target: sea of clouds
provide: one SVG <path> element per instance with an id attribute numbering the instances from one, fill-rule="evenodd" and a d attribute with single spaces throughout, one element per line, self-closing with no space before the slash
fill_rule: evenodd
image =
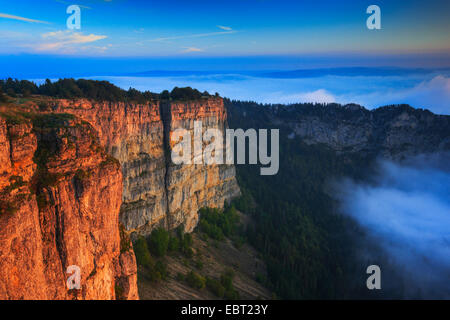
<path id="1" fill-rule="evenodd" d="M 390 278 L 389 286 L 402 288 L 405 297 L 433 298 L 450 298 L 450 153 L 414 157 L 400 164 L 388 161 L 379 161 L 376 174 L 370 183 L 360 183 L 347 179 L 335 183 L 335 196 L 340 204 L 340 212 L 353 218 L 367 233 L 371 241 L 381 248 L 388 256 L 397 273 L 397 278 Z M 367 246 L 364 258 L 377 259 Z"/>
<path id="2" fill-rule="evenodd" d="M 91 78 L 107 80 L 125 89 L 132 87 L 141 90 L 149 90 L 155 92 L 160 92 L 167 89 L 171 90 L 174 86 L 182 87 L 189 86 L 202 91 L 213 93 L 217 92 L 222 96 L 234 99 L 267 103 L 282 103 L 315 102 L 326 103 L 335 102 L 344 104 L 349 103 L 357 103 L 370 109 L 390 104 L 406 103 L 416 108 L 428 109 L 436 114 L 450 114 L 450 75 L 449 70 L 425 73 L 390 75 L 331 75 L 325 74 L 320 76 L 287 78 L 236 74 L 197 74 L 178 76 L 96 76 Z"/>

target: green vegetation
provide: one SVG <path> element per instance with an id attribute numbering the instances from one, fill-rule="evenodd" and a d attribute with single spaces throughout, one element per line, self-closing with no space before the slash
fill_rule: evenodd
<path id="1" fill-rule="evenodd" d="M 185 280 L 187 284 L 193 288 L 197 289 L 199 290 L 204 288 L 206 284 L 206 279 L 202 276 L 198 274 L 191 270 L 185 277 Z"/>
<path id="2" fill-rule="evenodd" d="M 198 226 L 199 230 L 207 235 L 211 238 L 215 240 L 222 240 L 226 237 L 230 237 L 236 233 L 239 222 L 239 217 L 234 206 L 225 208 L 224 210 L 216 208 L 202 208 L 199 210 L 200 216 L 200 220 Z"/>
<path id="3" fill-rule="evenodd" d="M 202 270 L 204 265 L 203 262 L 199 256 L 196 261 L 195 259 L 195 266 L 198 270 Z"/>
<path id="4" fill-rule="evenodd" d="M 350 156 L 337 155 L 334 151 L 320 145 L 307 145 L 297 138 L 290 139 L 291 129 L 282 123 L 275 126 L 272 120 L 274 111 L 280 118 L 292 119 L 308 112 L 326 113 L 324 106 L 311 104 L 288 106 L 260 105 L 255 103 L 224 100 L 229 113 L 229 123 L 231 128 L 280 129 L 280 170 L 276 176 L 260 176 L 259 166 L 245 165 L 237 166 L 237 177 L 243 196 L 235 202 L 237 209 L 251 215 L 254 224 L 247 228 L 247 239 L 262 255 L 267 265 L 268 271 L 267 280 L 260 278 L 268 288 L 274 291 L 277 296 L 286 299 L 331 299 L 336 298 L 367 297 L 367 290 L 364 290 L 364 281 L 353 282 L 359 263 L 356 259 L 356 254 L 359 230 L 352 221 L 336 213 L 336 204 L 326 190 L 328 180 L 333 177 L 349 176 L 358 179 L 364 175 L 371 158 L 358 155 Z M 336 112 L 348 112 L 338 108 Z"/>
<path id="5" fill-rule="evenodd" d="M 15 214 L 18 210 L 21 202 L 27 195 L 23 193 L 18 194 L 13 197 L 10 197 L 10 193 L 15 190 L 19 189 L 22 187 L 27 185 L 27 183 L 23 181 L 23 177 L 19 176 L 12 176 L 9 178 L 10 184 L 4 188 L 0 194 L 0 215 L 7 214 Z"/>
<path id="6" fill-rule="evenodd" d="M 172 234 L 162 228 L 157 228 L 146 238 L 140 235 L 133 244 L 133 246 L 136 257 L 137 264 L 143 268 L 144 272 L 143 276 L 152 281 L 166 280 L 168 276 L 167 265 L 164 260 L 164 257 L 169 253 L 173 254 L 180 253 L 189 258 L 192 258 L 193 254 L 192 245 L 192 236 L 189 234 L 184 234 L 182 226 L 181 226 Z"/>
<path id="7" fill-rule="evenodd" d="M 156 256 L 161 257 L 165 256 L 167 252 L 169 243 L 169 232 L 166 230 L 162 228 L 158 228 L 154 230 L 153 230 L 148 240 L 149 247 L 152 254 Z"/>
<path id="8" fill-rule="evenodd" d="M 185 276 L 180 272 L 178 272 L 176 276 L 176 280 L 179 281 L 180 281 L 180 282 L 185 280 Z"/>
<path id="9" fill-rule="evenodd" d="M 206 279 L 206 286 L 213 294 L 219 298 L 223 298 L 225 294 L 225 288 L 221 283 L 221 282 L 215 279 L 208 277 Z"/>
<path id="10" fill-rule="evenodd" d="M 197 290 L 203 290 L 206 286 L 217 298 L 234 299 L 239 299 L 239 292 L 234 288 L 233 283 L 234 272 L 229 268 L 221 274 L 220 279 L 215 279 L 210 277 L 206 277 L 201 273 L 204 268 L 204 262 L 201 254 L 198 250 L 194 255 L 192 234 L 185 234 L 183 226 L 179 226 L 176 230 L 168 231 L 161 227 L 154 229 L 150 235 L 146 238 L 141 236 L 134 242 L 133 246 L 140 272 L 140 275 L 151 281 L 157 281 L 167 279 L 169 275 L 167 269 L 166 261 L 165 255 L 174 255 L 181 259 L 183 265 L 190 270 L 185 274 L 178 272 L 174 277 L 176 281 L 183 282 L 189 286 Z M 238 215 L 234 207 L 228 207 L 223 210 L 205 208 L 201 210 L 204 221 L 207 221 L 210 225 L 217 226 L 223 235 L 231 236 L 237 232 Z"/>
<path id="11" fill-rule="evenodd" d="M 222 273 L 219 280 L 213 278 L 207 277 L 206 280 L 206 286 L 213 294 L 219 298 L 224 298 L 228 300 L 236 300 L 240 298 L 239 292 L 234 288 L 233 284 L 234 272 L 231 270 L 227 270 Z"/>
<path id="12" fill-rule="evenodd" d="M 143 268 L 145 272 L 142 275 L 151 281 L 156 282 L 160 280 L 165 280 L 168 276 L 166 264 L 163 261 L 159 260 L 155 262 L 151 255 L 147 245 L 147 240 L 143 236 L 139 236 L 137 240 L 134 242 L 133 247 L 135 253 L 137 264 Z"/>
<path id="13" fill-rule="evenodd" d="M 46 114 L 32 114 L 33 125 L 35 128 L 48 129 L 57 128 L 68 127 L 68 122 L 75 119 L 75 117 L 73 114 L 65 113 L 50 113 Z"/>
<path id="14" fill-rule="evenodd" d="M 195 89 L 189 87 L 183 88 L 175 87 L 170 93 L 166 90 L 159 94 L 148 91 L 142 92 L 132 88 L 128 90 L 124 90 L 106 81 L 89 80 L 81 79 L 76 80 L 71 78 L 63 79 L 53 82 L 48 79 L 42 84 L 38 86 L 33 82 L 25 80 L 19 80 L 9 78 L 5 80 L 0 80 L 0 99 L 7 99 L 1 92 L 4 92 L 11 97 L 21 96 L 26 97 L 33 95 L 44 95 L 59 98 L 69 99 L 84 98 L 99 101 L 115 101 L 144 103 L 148 101 L 159 100 L 181 100 L 181 101 L 198 99 L 210 96 L 208 92 L 202 93 Z"/>
<path id="15" fill-rule="evenodd" d="M 203 94 L 199 91 L 190 87 L 181 88 L 177 87 L 175 87 L 171 92 L 169 98 L 173 100 L 195 100 L 199 99 L 203 96 L 209 96 L 208 92 L 203 93 Z M 167 97 L 167 93 L 165 96 Z"/>
<path id="16" fill-rule="evenodd" d="M 178 237 L 174 236 L 170 236 L 169 238 L 168 247 L 168 251 L 171 252 L 175 252 L 179 250 L 180 248 L 180 241 Z"/>
<path id="17" fill-rule="evenodd" d="M 221 275 L 220 282 L 222 286 L 223 286 L 225 290 L 224 294 L 224 298 L 228 300 L 235 300 L 240 298 L 239 293 L 234 287 L 233 284 L 234 272 L 231 270 L 227 270 Z"/>
<path id="18" fill-rule="evenodd" d="M 3 92 L 3 91 L 0 87 L 0 102 L 7 102 L 8 100 L 4 93 Z"/>
<path id="19" fill-rule="evenodd" d="M 155 265 L 155 270 L 156 272 L 158 277 L 163 280 L 166 280 L 168 276 L 167 265 L 164 261 L 160 260 L 158 260 Z"/>
<path id="20" fill-rule="evenodd" d="M 133 247 L 136 258 L 137 264 L 142 266 L 146 268 L 150 268 L 153 264 L 153 260 L 148 249 L 147 242 L 143 236 L 139 236 L 137 240 L 134 242 Z"/>
<path id="21" fill-rule="evenodd" d="M 181 231 L 181 235 L 179 232 L 179 234 L 181 241 L 180 251 L 188 258 L 192 258 L 193 257 L 193 253 L 192 246 L 193 242 L 192 235 L 190 234 L 183 234 Z"/>
<path id="22" fill-rule="evenodd" d="M 55 128 L 57 121 L 64 121 L 57 115 L 43 115 L 39 117 L 33 118 L 34 124 L 33 130 L 39 135 L 45 138 L 38 140 L 38 146 L 33 158 L 33 161 L 37 164 L 37 168 L 31 182 L 31 188 L 32 193 L 36 194 L 38 205 L 41 210 L 49 204 L 46 189 L 50 187 L 56 186 L 61 177 L 61 175 L 49 171 L 46 164 L 56 155 L 58 146 Z M 48 124 L 44 119 L 49 119 Z"/>
<path id="23" fill-rule="evenodd" d="M 121 253 L 128 252 L 131 248 L 131 243 L 130 238 L 126 232 L 124 225 L 121 223 L 119 223 L 119 227 L 120 243 L 120 251 Z"/>

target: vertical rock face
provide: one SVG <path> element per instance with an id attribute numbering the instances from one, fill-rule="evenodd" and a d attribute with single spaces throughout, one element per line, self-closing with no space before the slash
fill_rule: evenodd
<path id="1" fill-rule="evenodd" d="M 149 102 L 145 104 L 109 103 L 95 103 L 84 99 L 70 100 L 46 98 L 44 108 L 40 97 L 40 106 L 33 102 L 22 112 L 11 111 L 15 108 L 0 112 L 0 270 L 4 276 L 0 277 L 0 299 L 138 299 L 136 263 L 129 236 L 133 232 L 147 234 L 158 225 L 171 229 L 183 224 L 186 231 L 192 231 L 198 221 L 197 210 L 204 206 L 219 207 L 239 194 L 233 166 L 200 164 L 176 165 L 171 162 L 171 136 L 176 129 L 182 128 L 192 133 L 195 121 L 202 121 L 203 131 L 210 128 L 224 130 L 226 126 L 226 112 L 221 98 L 210 98 L 187 102 Z M 66 274 L 68 266 L 79 266 L 81 273 L 81 290 L 68 290 L 66 282 L 70 274 Z M 124 227 L 119 228 L 119 218 Z"/>
<path id="2" fill-rule="evenodd" d="M 119 232 L 119 211 L 122 199 L 122 176 L 119 163 L 107 155 L 100 146 L 95 130 L 88 124 L 67 115 L 34 115 L 32 122 L 27 118 L 6 120 L 0 116 L 0 222 L 0 272 L 0 299 L 116 299 L 116 292 L 120 291 L 121 298 L 137 299 L 136 266 L 134 255 L 127 239 L 121 239 Z M 68 276 L 66 269 L 72 265 L 79 266 L 81 273 L 81 290 L 68 290 L 66 283 Z"/>
<path id="3" fill-rule="evenodd" d="M 144 104 L 133 104 L 118 102 L 91 102 L 85 99 L 71 100 L 64 100 L 58 99 L 50 102 L 51 109 L 58 112 L 64 112 L 74 114 L 88 122 L 98 131 L 101 145 L 105 147 L 108 153 L 121 162 L 123 175 L 123 198 L 121 220 L 129 232 L 149 233 L 154 225 L 164 223 L 167 211 L 167 199 L 164 186 L 166 168 L 164 154 L 164 139 L 163 124 L 161 120 L 159 102 L 151 102 Z"/>
<path id="4" fill-rule="evenodd" d="M 189 103 L 177 102 L 166 106 L 167 111 L 164 115 L 164 121 L 166 125 L 166 134 L 169 138 L 170 151 L 174 142 L 173 133 L 178 129 L 183 129 L 189 131 L 191 138 L 191 164 L 175 165 L 172 161 L 168 161 L 166 181 L 168 204 L 168 224 L 171 229 L 183 222 L 186 231 L 192 231 L 196 226 L 198 219 L 198 210 L 202 207 L 220 207 L 227 201 L 239 195 L 240 191 L 236 183 L 234 166 L 221 164 L 206 164 L 203 155 L 206 145 L 209 141 L 200 141 L 201 147 L 196 151 L 194 146 L 195 132 L 195 121 L 201 130 L 199 134 L 203 135 L 207 129 L 219 129 L 224 138 L 226 126 L 226 112 L 222 99 L 204 99 Z M 223 142 L 221 151 L 224 156 L 226 147 Z"/>
<path id="5" fill-rule="evenodd" d="M 198 208 L 205 206 L 223 206 L 224 202 L 230 200 L 240 192 L 236 182 L 234 165 L 182 165 L 176 166 L 171 162 L 170 155 L 171 148 L 170 135 L 176 129 L 181 128 L 192 131 L 194 121 L 203 121 L 203 131 L 209 128 L 216 128 L 222 130 L 226 127 L 226 111 L 221 98 L 208 98 L 196 101 L 180 102 L 151 102 L 144 104 L 110 103 L 97 103 L 81 99 L 75 101 L 58 99 L 50 102 L 51 110 L 74 114 L 87 121 L 98 130 L 101 143 L 107 149 L 108 153 L 119 160 L 122 166 L 123 178 L 123 201 L 121 211 L 121 219 L 128 232 L 137 232 L 141 234 L 149 234 L 157 225 L 172 229 L 183 223 L 186 231 L 192 231 L 196 224 Z"/>

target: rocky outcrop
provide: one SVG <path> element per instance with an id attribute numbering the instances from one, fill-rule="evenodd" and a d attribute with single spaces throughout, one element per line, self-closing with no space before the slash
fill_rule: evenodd
<path id="1" fill-rule="evenodd" d="M 52 111 L 71 113 L 87 121 L 99 132 L 100 142 L 107 149 L 108 153 L 119 160 L 122 166 L 123 178 L 123 202 L 121 210 L 121 220 L 129 234 L 135 232 L 146 235 L 154 228 L 160 226 L 171 229 L 183 224 L 186 231 L 192 231 L 196 224 L 198 209 L 204 206 L 219 207 L 240 193 L 236 182 L 234 166 L 224 165 L 184 165 L 176 166 L 171 163 L 170 156 L 171 145 L 169 141 L 171 132 L 179 128 L 193 130 L 193 121 L 202 121 L 204 130 L 211 128 L 226 128 L 226 112 L 222 99 L 217 96 L 194 101 L 176 102 L 164 102 L 156 101 L 143 104 L 133 103 L 92 102 L 84 99 L 73 100 L 53 99 L 46 102 Z"/>
<path id="2" fill-rule="evenodd" d="M 449 117 L 436 115 L 424 110 L 415 109 L 405 105 L 379 108 L 371 111 L 355 105 L 342 106 L 340 111 L 333 112 L 334 118 L 330 119 L 331 115 L 324 117 L 309 115 L 299 118 L 295 123 L 291 123 L 293 132 L 303 138 L 307 143 L 323 143 L 340 152 L 362 152 L 372 154 L 377 154 L 385 158 L 398 159 L 409 156 L 422 153 L 436 152 L 450 149 L 450 124 Z"/>
<path id="3" fill-rule="evenodd" d="M 121 239 L 119 231 L 119 212 L 122 199 L 122 175 L 119 163 L 104 152 L 98 140 L 96 131 L 87 123 L 69 115 L 53 114 L 1 114 L 0 119 L 0 230 L 0 272 L 0 299 L 115 299 L 120 291 L 120 298 L 137 300 L 136 263 L 129 239 Z M 74 265 L 80 268 L 81 288 L 69 290 L 66 283 L 69 276 L 66 272 L 68 267 Z"/>
<path id="4" fill-rule="evenodd" d="M 282 133 L 291 139 L 298 137 L 308 144 L 323 144 L 333 149 L 339 153 L 359 153 L 363 155 L 379 156 L 391 159 L 399 159 L 413 155 L 450 150 L 450 117 L 445 115 L 437 115 L 427 110 L 413 108 L 407 105 L 397 105 L 368 110 L 361 106 L 353 104 L 346 105 L 332 104 L 304 104 L 264 106 L 255 104 L 237 103 L 235 107 L 232 102 L 228 102 L 234 122 L 247 118 L 250 122 L 259 119 L 255 126 L 262 125 L 280 128 Z"/>

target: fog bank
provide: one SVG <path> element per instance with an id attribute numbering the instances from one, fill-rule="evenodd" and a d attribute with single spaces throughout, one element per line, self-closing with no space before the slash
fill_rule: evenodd
<path id="1" fill-rule="evenodd" d="M 405 297 L 422 298 L 450 298 L 450 153 L 416 157 L 400 164 L 387 161 L 379 161 L 376 173 L 371 182 L 361 183 L 346 179 L 335 184 L 335 194 L 340 204 L 340 212 L 353 218 L 367 233 L 371 241 L 380 247 L 389 258 L 391 266 L 396 270 L 396 278 L 389 278 L 390 286 L 401 287 Z M 365 258 L 370 257 L 374 261 L 376 253 L 364 252 Z"/>

